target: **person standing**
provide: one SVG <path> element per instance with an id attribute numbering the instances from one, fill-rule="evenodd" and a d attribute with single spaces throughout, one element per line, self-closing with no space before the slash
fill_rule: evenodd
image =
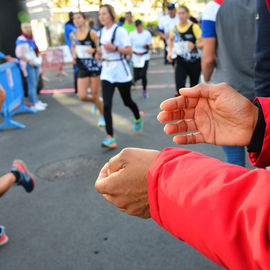
<path id="1" fill-rule="evenodd" d="M 137 80 L 142 79 L 143 91 L 143 97 L 146 98 L 148 97 L 147 90 L 146 92 L 147 84 L 147 71 L 150 58 L 149 49 L 151 48 L 152 44 L 152 37 L 151 33 L 147 30 L 144 30 L 142 21 L 140 20 L 136 20 L 135 22 L 136 30 L 131 32 L 130 34 L 130 38 L 133 50 L 132 59 L 134 75 L 134 79 L 133 82 L 135 83 Z"/>
<path id="2" fill-rule="evenodd" d="M 75 62 L 79 69 L 77 74 L 78 86 L 78 95 L 81 101 L 93 102 L 97 107 L 99 109 L 100 117 L 98 124 L 98 126 L 105 126 L 105 123 L 103 113 L 103 104 L 99 96 L 100 83 L 101 63 L 95 59 L 95 55 L 99 41 L 98 36 L 94 30 L 89 30 L 84 13 L 80 12 L 75 13 L 73 18 L 74 24 L 77 28 L 76 31 L 71 33 L 72 51 L 72 55 Z M 91 95 L 88 95 L 88 89 L 90 83 L 91 85 Z"/>
<path id="3" fill-rule="evenodd" d="M 64 36 L 66 43 L 70 50 L 71 55 L 72 53 L 71 49 L 72 47 L 70 35 L 73 32 L 77 30 L 77 29 L 73 22 L 73 12 L 70 12 L 69 15 L 69 20 L 70 21 L 66 22 L 64 30 Z M 74 85 L 75 93 L 79 92 L 78 91 L 77 86 L 77 77 L 78 67 L 75 65 L 73 65 L 74 79 Z"/>
<path id="4" fill-rule="evenodd" d="M 103 147 L 115 148 L 117 145 L 114 137 L 112 115 L 112 101 L 115 88 L 117 87 L 125 106 L 127 106 L 132 112 L 135 118 L 134 123 L 134 130 L 137 131 L 141 130 L 143 126 L 143 121 L 144 115 L 142 111 L 141 113 L 131 97 L 131 85 L 132 77 L 130 69 L 124 56 L 133 54 L 130 41 L 127 31 L 122 27 L 120 27 L 115 23 L 116 17 L 113 6 L 106 4 L 100 6 L 99 13 L 99 17 L 100 23 L 104 26 L 100 32 L 100 47 L 98 55 L 97 53 L 97 58 L 102 58 L 102 67 L 101 78 L 104 107 L 104 114 L 106 125 L 106 129 L 107 135 L 102 144 Z"/>
<path id="5" fill-rule="evenodd" d="M 185 87 L 187 75 L 190 79 L 190 83 L 191 87 L 198 84 L 201 72 L 201 54 L 197 47 L 197 42 L 201 36 L 201 30 L 199 26 L 189 21 L 189 11 L 187 7 L 182 5 L 178 9 L 178 15 L 180 23 L 172 28 L 170 33 L 168 53 L 167 58 L 169 62 L 176 61 L 175 74 L 176 92 L 175 96 L 179 96 L 179 89 Z"/>
<path id="6" fill-rule="evenodd" d="M 231 0 L 215 0 L 208 3 L 202 17 L 202 40 L 203 44 L 202 63 L 202 70 L 205 81 L 216 83 L 226 82 L 243 95 L 252 101 L 254 97 L 254 56 L 256 35 L 255 26 L 255 9 L 256 1 L 250 0 L 235 1 Z M 224 146 L 222 147 L 226 157 L 226 162 L 242 166 L 245 166 L 245 150 L 243 146 Z"/>
<path id="7" fill-rule="evenodd" d="M 168 64 L 167 56 L 168 50 L 168 45 L 169 35 L 172 28 L 176 25 L 180 23 L 178 16 L 176 16 L 176 9 L 174 4 L 169 2 L 167 6 L 168 12 L 169 13 L 163 16 L 159 19 L 158 24 L 157 34 L 163 39 L 164 43 L 164 64 Z"/>
<path id="8" fill-rule="evenodd" d="M 42 61 L 41 55 L 33 37 L 32 33 L 32 29 L 30 23 L 22 23 L 21 25 L 22 35 L 19 36 L 16 41 L 16 46 L 15 53 L 17 58 L 19 59 L 20 67 L 24 76 L 26 79 L 28 90 L 28 97 L 31 104 L 31 108 L 35 109 L 37 111 L 43 111 L 47 108 L 47 104 L 42 102 L 43 101 L 38 100 L 37 91 L 39 76 L 39 71 Z"/>

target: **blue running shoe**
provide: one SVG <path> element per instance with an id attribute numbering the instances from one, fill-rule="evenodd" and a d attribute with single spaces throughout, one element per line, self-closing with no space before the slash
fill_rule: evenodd
<path id="1" fill-rule="evenodd" d="M 1 246 L 7 243 L 8 241 L 8 237 L 5 232 L 5 228 L 4 226 L 0 226 L 0 246 Z"/>
<path id="2" fill-rule="evenodd" d="M 134 130 L 137 132 L 141 130 L 142 130 L 143 126 L 144 116 L 144 112 L 142 111 L 140 111 L 140 119 L 134 120 Z"/>
<path id="3" fill-rule="evenodd" d="M 101 146 L 103 147 L 112 148 L 116 148 L 117 146 L 117 142 L 116 144 L 115 138 L 109 135 L 107 135 L 107 136 L 103 141 Z"/>
<path id="4" fill-rule="evenodd" d="M 35 181 L 33 177 L 29 171 L 28 170 L 25 163 L 23 161 L 19 160 L 14 160 L 12 166 L 10 170 L 16 177 L 16 181 L 17 185 L 19 185 L 23 186 L 27 193 L 28 191 L 29 193 L 33 191 L 35 187 Z"/>
<path id="5" fill-rule="evenodd" d="M 107 124 L 105 124 L 105 120 L 103 115 L 101 115 L 99 119 L 98 125 L 99 127 L 103 127 Z"/>

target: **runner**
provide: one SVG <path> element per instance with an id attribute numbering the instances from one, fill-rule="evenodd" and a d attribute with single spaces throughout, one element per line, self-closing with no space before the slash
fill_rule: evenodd
<path id="1" fill-rule="evenodd" d="M 201 71 L 201 54 L 197 47 L 201 47 L 196 42 L 200 39 L 201 35 L 201 30 L 199 26 L 189 21 L 189 9 L 185 6 L 179 6 L 178 11 L 178 15 L 180 23 L 171 29 L 169 43 L 168 55 L 167 57 L 169 62 L 173 62 L 173 58 L 176 62 L 175 73 L 176 92 L 175 96 L 179 96 L 179 89 L 184 88 L 186 84 L 186 79 L 188 75 L 190 79 L 190 87 L 194 86 L 198 84 Z"/>
<path id="2" fill-rule="evenodd" d="M 136 30 L 130 33 L 130 37 L 133 49 L 133 53 L 132 57 L 134 76 L 134 84 L 137 80 L 142 79 L 143 91 L 143 97 L 147 99 L 148 95 L 146 91 L 147 83 L 147 73 L 148 65 L 150 58 L 149 49 L 151 48 L 152 44 L 152 37 L 151 33 L 147 30 L 144 30 L 143 25 L 141 20 L 136 20 L 135 22 Z"/>
<path id="3" fill-rule="evenodd" d="M 98 57 L 103 59 L 101 76 L 103 97 L 104 103 L 104 112 L 106 127 L 107 137 L 103 140 L 102 145 L 104 147 L 115 148 L 117 145 L 114 137 L 113 136 L 112 107 L 112 101 L 115 88 L 116 86 L 119 90 L 120 94 L 124 104 L 133 112 L 135 118 L 134 123 L 134 130 L 137 131 L 141 130 L 143 126 L 143 120 L 144 116 L 143 112 L 139 112 L 137 105 L 133 101 L 131 97 L 131 86 L 132 76 L 128 65 L 123 55 L 132 55 L 132 50 L 130 40 L 127 31 L 122 27 L 118 27 L 115 23 L 116 17 L 113 6 L 106 4 L 101 6 L 99 12 L 99 20 L 104 27 L 100 32 L 100 43 L 101 47 L 99 51 Z"/>
<path id="4" fill-rule="evenodd" d="M 100 118 L 97 126 L 105 126 L 105 123 L 103 113 L 103 103 L 99 96 L 100 83 L 101 63 L 95 59 L 95 54 L 97 50 L 98 41 L 98 37 L 94 30 L 89 30 L 84 13 L 78 12 L 73 15 L 74 24 L 77 28 L 77 31 L 71 33 L 72 47 L 72 52 L 73 58 L 77 65 L 79 69 L 77 74 L 78 82 L 78 95 L 81 101 L 93 102 L 98 107 L 100 114 Z M 88 95 L 88 89 L 90 83 L 91 85 L 91 95 Z"/>

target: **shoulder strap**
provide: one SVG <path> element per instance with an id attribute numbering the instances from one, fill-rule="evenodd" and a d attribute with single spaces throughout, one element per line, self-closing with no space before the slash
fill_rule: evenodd
<path id="1" fill-rule="evenodd" d="M 119 27 L 120 26 L 116 26 L 114 30 L 112 35 L 111 42 L 113 44 L 115 40 L 116 36 L 116 32 Z"/>

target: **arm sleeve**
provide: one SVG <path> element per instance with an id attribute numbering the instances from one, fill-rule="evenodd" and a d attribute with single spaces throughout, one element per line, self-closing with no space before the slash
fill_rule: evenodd
<path id="1" fill-rule="evenodd" d="M 217 3 L 213 1 L 210 1 L 206 6 L 206 7 L 203 13 L 201 26 L 202 28 L 202 36 L 203 38 L 216 37 L 216 17 L 220 7 L 220 4 Z"/>
<path id="2" fill-rule="evenodd" d="M 261 106 L 262 109 L 265 122 L 265 128 L 263 142 L 262 147 L 260 152 L 250 152 L 249 155 L 249 159 L 251 163 L 253 166 L 262 167 L 269 166 L 270 164 L 270 98 L 265 98 L 261 97 L 255 99 L 255 102 L 259 102 Z"/>
<path id="3" fill-rule="evenodd" d="M 162 227 L 179 239 L 185 241 L 213 261 L 227 269 L 270 269 L 269 227 L 270 203 L 270 172 L 263 169 L 249 170 L 239 166 L 225 163 L 198 153 L 182 149 L 169 148 L 162 151 L 150 167 L 148 174 L 148 194 L 151 216 Z"/>

